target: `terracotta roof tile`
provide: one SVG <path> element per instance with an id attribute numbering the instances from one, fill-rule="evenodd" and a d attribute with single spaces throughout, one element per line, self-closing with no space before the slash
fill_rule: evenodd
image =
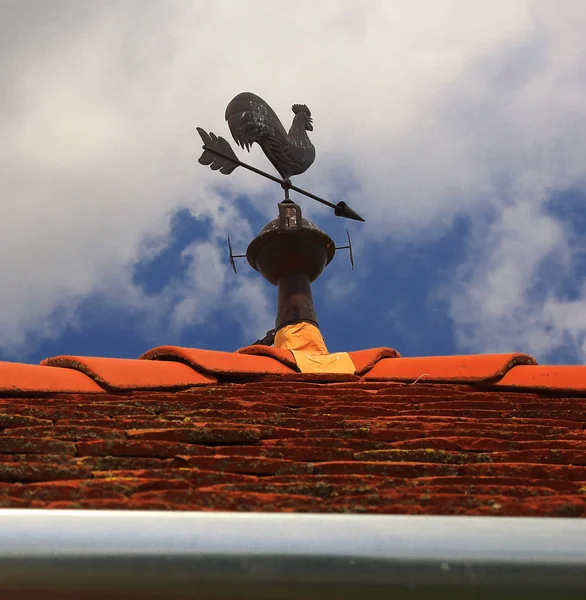
<path id="1" fill-rule="evenodd" d="M 81 373 L 54 368 L 49 368 L 35 365 L 7 362 L 0 362 L 0 393 L 24 393 L 33 392 L 56 393 L 60 392 L 73 393 L 100 393 L 104 391 L 101 387 Z"/>
<path id="2" fill-rule="evenodd" d="M 313 464 L 304 462 L 284 459 L 264 458 L 260 458 L 245 456 L 187 456 L 177 458 L 186 466 L 193 466 L 205 470 L 210 470 L 223 472 L 256 475 L 281 475 L 302 474 L 312 472 Z"/>
<path id="3" fill-rule="evenodd" d="M 498 382 L 497 386 L 516 388 L 525 388 L 541 390 L 573 390 L 586 391 L 586 366 L 581 365 L 579 366 L 536 366 L 528 367 L 518 366 L 506 373 L 502 379 Z"/>
<path id="4" fill-rule="evenodd" d="M 238 353 L 243 354 L 271 357 L 280 362 L 294 371 L 299 371 L 293 354 L 290 350 L 282 348 L 276 348 L 271 346 L 257 345 L 251 345 L 237 350 Z"/>
<path id="5" fill-rule="evenodd" d="M 198 455 L 209 455 L 210 451 L 208 447 L 184 443 L 176 443 L 164 441 L 159 441 L 129 440 L 125 439 L 119 440 L 104 439 L 96 441 L 84 442 L 76 444 L 77 456 L 130 456 L 162 458 L 171 458 L 181 455 L 185 456 Z"/>
<path id="6" fill-rule="evenodd" d="M 526 354 L 513 353 L 506 354 L 455 356 L 436 356 L 428 357 L 384 359 L 378 361 L 363 377 L 367 380 L 387 379 L 396 381 L 447 382 L 470 382 L 493 381 L 501 378 L 512 367 L 520 364 L 529 365 L 537 364 L 534 358 Z"/>
<path id="7" fill-rule="evenodd" d="M 76 448 L 74 444 L 60 439 L 51 439 L 51 437 L 38 437 L 22 436 L 22 432 L 17 429 L 10 432 L 10 437 L 4 436 L 0 437 L 0 454 L 6 455 L 15 454 L 42 454 L 69 455 L 74 456 L 76 452 Z"/>
<path id="8" fill-rule="evenodd" d="M 254 381 L 278 381 L 282 384 L 344 383 L 374 390 L 381 385 L 387 387 L 405 382 L 418 383 L 449 383 L 484 384 L 504 388 L 527 390 L 569 390 L 586 395 L 586 366 L 539 366 L 529 354 L 515 354 L 402 358 L 391 348 L 380 348 L 349 353 L 359 375 L 327 373 L 298 373 L 288 350 L 252 346 L 233 353 L 164 346 L 152 350 L 143 355 L 140 360 L 91 357 L 60 356 L 44 360 L 40 366 L 0 362 L 0 394 L 15 393 L 23 394 L 40 393 L 77 392 L 83 394 L 145 390 L 178 390 L 214 384 L 219 376 L 224 381 L 240 382 L 247 381 L 252 386 Z M 356 413 L 362 409 L 353 403 L 344 409 Z"/>
<path id="9" fill-rule="evenodd" d="M 295 372 L 293 368 L 284 365 L 274 358 L 266 356 L 253 355 L 187 348 L 172 346 L 160 346 L 145 353 L 139 358 L 149 360 L 172 360 L 185 363 L 197 370 L 218 375 L 261 375 L 274 374 L 281 375 Z"/>
<path id="10" fill-rule="evenodd" d="M 164 391 L 90 395 L 80 394 L 0 398 L 0 507 L 127 508 L 137 509 L 307 511 L 371 513 L 586 516 L 586 472 L 585 447 L 586 398 L 571 393 L 551 395 L 468 384 L 407 384 L 355 381 L 314 384 L 303 378 L 234 384 L 212 384 L 178 392 Z"/>
<path id="11" fill-rule="evenodd" d="M 62 464 L 48 464 L 42 461 L 35 461 L 25 462 L 21 460 L 17 461 L 7 461 L 0 462 L 0 481 L 5 482 L 16 482 L 25 483 L 52 481 L 68 479 L 75 479 L 83 481 L 87 478 L 91 478 L 91 469 L 82 465 L 68 463 Z"/>
<path id="12" fill-rule="evenodd" d="M 161 501 L 167 506 L 176 505 L 181 509 L 227 511 L 315 511 L 321 508 L 319 500 L 300 495 L 230 491 L 218 491 L 202 489 L 197 491 L 192 490 L 187 492 L 180 490 L 149 492 L 137 495 L 135 500 Z"/>
<path id="13" fill-rule="evenodd" d="M 113 390 L 142 389 L 171 389 L 183 388 L 214 383 L 217 379 L 198 372 L 184 364 L 175 362 L 164 362 L 146 363 L 138 360 L 115 358 L 83 357 L 71 356 L 60 356 L 44 360 L 42 364 L 55 367 L 62 367 L 82 372 L 103 387 Z"/>
<path id="14" fill-rule="evenodd" d="M 401 356 L 397 351 L 391 348 L 382 347 L 380 348 L 376 348 L 349 352 L 350 357 L 355 366 L 355 373 L 358 375 L 363 375 L 369 371 L 381 360 L 385 358 L 400 358 Z"/>
<path id="15" fill-rule="evenodd" d="M 389 347 L 349 353 L 358 374 L 299 373 L 290 351 L 254 346 L 231 353 L 165 346 L 148 351 L 140 360 L 64 356 L 48 359 L 40 366 L 0 363 L 0 507 L 306 511 L 373 513 L 586 516 L 586 367 L 540 366 L 527 354 L 402 358 Z"/>
<path id="16" fill-rule="evenodd" d="M 165 428 L 130 430 L 126 434 L 132 439 L 155 440 L 215 445 L 247 443 L 258 443 L 260 439 L 260 433 L 259 428 L 246 424 L 236 425 L 214 422 L 213 419 L 210 423 L 200 422 L 184 423 L 183 427 L 167 429 Z"/>

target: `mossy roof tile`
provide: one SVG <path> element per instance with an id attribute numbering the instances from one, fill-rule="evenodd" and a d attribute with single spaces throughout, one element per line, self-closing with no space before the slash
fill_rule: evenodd
<path id="1" fill-rule="evenodd" d="M 49 359 L 39 366 L 0 362 L 0 507 L 274 511 L 305 511 L 370 513 L 584 516 L 586 497 L 586 367 L 538 366 L 530 355 L 518 354 L 404 358 L 388 347 L 350 353 L 357 374 L 299 373 L 289 354 L 256 346 L 231 353 L 164 346 L 151 350 L 138 360 L 63 356 Z"/>

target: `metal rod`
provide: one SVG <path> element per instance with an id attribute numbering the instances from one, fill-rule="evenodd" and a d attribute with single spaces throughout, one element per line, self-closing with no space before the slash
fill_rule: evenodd
<path id="1" fill-rule="evenodd" d="M 288 199 L 288 189 L 290 189 L 315 200 L 331 208 L 336 209 L 336 205 L 294 185 L 288 183 L 284 180 L 256 168 L 204 144 L 202 148 L 240 166 L 277 183 L 281 184 L 286 193 L 286 199 Z"/>
<path id="2" fill-rule="evenodd" d="M 304 195 L 317 201 L 325 205 L 334 209 L 336 208 L 336 205 L 317 196 L 298 187 L 294 185 L 291 185 L 290 189 Z"/>
<path id="3" fill-rule="evenodd" d="M 230 156 L 219 151 L 211 147 L 204 144 L 202 147 L 205 150 L 222 157 L 229 161 L 245 168 L 255 173 L 265 177 L 277 183 L 283 184 L 284 180 L 269 174 Z"/>

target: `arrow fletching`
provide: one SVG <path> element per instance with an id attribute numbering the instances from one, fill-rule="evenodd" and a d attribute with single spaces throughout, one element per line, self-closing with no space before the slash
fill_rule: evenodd
<path id="1" fill-rule="evenodd" d="M 203 147 L 204 151 L 198 161 L 201 165 L 210 166 L 211 170 L 216 170 L 225 175 L 232 173 L 239 165 L 239 162 L 228 141 L 221 137 L 217 136 L 211 132 L 209 134 L 201 128 L 196 128 L 202 139 L 204 145 Z M 235 163 L 230 159 L 234 159 Z"/>

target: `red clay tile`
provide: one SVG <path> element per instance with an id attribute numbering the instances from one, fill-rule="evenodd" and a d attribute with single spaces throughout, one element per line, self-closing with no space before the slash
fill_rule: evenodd
<path id="1" fill-rule="evenodd" d="M 0 362 L 0 394 L 15 393 L 82 393 L 87 394 L 104 393 L 103 388 L 82 373 L 68 370 L 36 365 L 6 362 Z"/>
<path id="2" fill-rule="evenodd" d="M 327 476 L 307 476 L 299 475 L 294 477 L 288 476 L 273 476 L 263 477 L 254 482 L 232 483 L 220 484 L 204 488 L 207 491 L 228 491 L 255 492 L 277 494 L 288 494 L 312 496 L 324 499 L 333 498 L 348 495 L 361 495 L 379 493 L 384 490 L 395 489 L 399 486 L 405 487 L 404 480 L 393 478 L 371 476 L 367 477 L 348 476 L 344 478 Z"/>
<path id="3" fill-rule="evenodd" d="M 275 448 L 290 449 L 299 447 L 304 448 L 323 448 L 327 450 L 335 449 L 340 450 L 360 451 L 374 449 L 380 449 L 388 445 L 382 442 L 360 439 L 342 439 L 334 437 L 324 437 L 314 438 L 300 437 L 298 438 L 272 439 L 262 440 L 261 445 L 265 447 Z"/>
<path id="4" fill-rule="evenodd" d="M 350 357 L 355 366 L 355 374 L 360 376 L 363 375 L 372 369 L 376 363 L 385 358 L 401 358 L 401 354 L 392 348 L 382 347 L 380 348 L 375 348 L 349 352 Z"/>
<path id="5" fill-rule="evenodd" d="M 529 355 L 516 353 L 506 354 L 456 356 L 440 356 L 408 358 L 383 359 L 376 363 L 374 367 L 364 375 L 364 380 L 375 380 L 386 379 L 398 381 L 419 382 L 427 383 L 434 382 L 451 382 L 458 383 L 487 382 L 499 379 L 513 367 L 522 364 L 536 364 L 535 359 Z"/>
<path id="6" fill-rule="evenodd" d="M 184 489 L 188 488 L 188 483 L 178 480 L 127 477 L 129 478 L 112 477 L 107 479 L 75 480 L 69 480 L 31 483 L 21 487 L 21 494 L 36 500 L 49 500 L 53 501 L 64 500 L 118 498 L 123 498 L 130 495 L 150 491 L 170 489 Z"/>
<path id="7" fill-rule="evenodd" d="M 147 362 L 139 360 L 115 358 L 60 356 L 43 360 L 43 364 L 55 367 L 60 367 L 80 371 L 104 387 L 114 390 L 176 389 L 210 384 L 218 381 L 213 377 L 202 374 L 184 364 L 176 362 Z"/>
<path id="8" fill-rule="evenodd" d="M 459 486 L 494 486 L 516 488 L 522 487 L 526 489 L 531 489 L 531 486 L 536 485 L 542 488 L 547 488 L 554 492 L 575 493 L 580 491 L 581 486 L 580 482 L 551 479 L 540 479 L 506 476 L 489 476 L 481 475 L 473 476 L 460 474 L 456 476 L 447 476 L 420 478 L 412 481 L 413 486 L 422 486 L 428 489 L 432 489 L 435 487 L 444 487 L 453 489 Z"/>
<path id="9" fill-rule="evenodd" d="M 390 462 L 366 461 L 336 461 L 334 462 L 315 463 L 314 468 L 314 472 L 318 474 L 351 474 L 374 475 L 381 475 L 393 477 L 422 477 L 436 475 L 456 475 L 461 465 L 449 464 L 423 463 L 413 462 L 400 462 L 396 463 Z"/>
<path id="10" fill-rule="evenodd" d="M 293 379 L 204 386 L 178 392 L 132 392 L 119 395 L 55 394 L 0 398 L 0 506 L 188 510 L 231 510 L 312 511 L 395 514 L 460 514 L 580 516 L 585 499 L 586 400 L 574 392 L 552 395 L 470 385 L 300 381 Z"/>
<path id="11" fill-rule="evenodd" d="M 84 426 L 56 425 L 54 426 L 26 427 L 10 429 L 5 433 L 10 436 L 5 440 L 0 436 L 0 449 L 3 442 L 13 439 L 27 439 L 32 441 L 38 438 L 54 438 L 67 441 L 89 441 L 99 439 L 120 439 L 126 437 L 123 433 L 112 428 L 104 427 Z"/>
<path id="12" fill-rule="evenodd" d="M 257 477 L 243 474 L 201 470 L 197 468 L 166 468 L 160 469 L 152 468 L 119 470 L 115 472 L 109 471 L 93 471 L 93 478 L 105 478 L 112 479 L 125 478 L 158 479 L 164 478 L 170 481 L 178 480 L 185 483 L 190 488 L 195 488 L 211 486 L 230 483 L 230 484 L 247 483 L 257 481 Z"/>
<path id="13" fill-rule="evenodd" d="M 212 424 L 194 423 L 187 427 L 167 429 L 166 428 L 129 430 L 127 433 L 130 439 L 154 440 L 211 445 L 246 444 L 254 444 L 260 442 L 260 433 L 258 428 L 245 425 L 226 426 L 225 424 Z"/>
<path id="14" fill-rule="evenodd" d="M 308 435 L 308 432 L 302 430 L 290 428 L 266 425 L 261 425 L 255 428 L 257 428 L 259 432 L 261 440 L 268 439 L 300 438 Z"/>
<path id="15" fill-rule="evenodd" d="M 14 483 L 0 482 L 0 496 L 15 496 L 19 495 L 22 488 L 23 484 L 18 483 Z"/>
<path id="16" fill-rule="evenodd" d="M 311 483 L 315 485 L 349 485 L 353 486 L 363 484 L 369 487 L 373 490 L 388 487 L 392 488 L 397 485 L 405 485 L 409 480 L 405 478 L 395 477 L 388 477 L 377 475 L 351 474 L 319 474 L 315 472 L 311 474 L 300 474 L 293 476 L 272 476 L 259 478 L 258 481 L 270 485 L 282 483 L 289 485 L 300 483 Z"/>
<path id="17" fill-rule="evenodd" d="M 197 421 L 203 418 L 220 418 L 224 421 L 237 425 L 245 423 L 250 423 L 253 418 L 256 425 L 272 425 L 288 429 L 321 429 L 329 427 L 335 427 L 340 428 L 344 426 L 345 422 L 344 417 L 337 415 L 315 415 L 299 414 L 295 416 L 281 413 L 271 414 L 271 412 L 265 413 L 250 411 L 209 411 L 213 414 L 197 413 L 192 414 L 193 420 Z"/>
<path id="18" fill-rule="evenodd" d="M 47 508 L 40 502 L 33 501 L 27 498 L 15 497 L 2 497 L 0 500 L 0 508 Z"/>
<path id="19" fill-rule="evenodd" d="M 260 458 L 241 456 L 215 456 L 211 457 L 203 456 L 199 456 L 193 457 L 190 456 L 186 457 L 182 457 L 185 464 L 205 470 L 216 470 L 222 472 L 231 472 L 243 474 L 262 475 L 272 475 L 306 473 L 311 472 L 312 465 L 301 463 L 291 460 Z"/>
<path id="20" fill-rule="evenodd" d="M 30 483 L 22 490 L 22 494 L 26 497 L 32 500 L 51 501 L 74 500 L 84 499 L 101 500 L 105 498 L 115 498 L 123 500 L 125 496 L 122 489 L 116 490 L 114 486 L 110 485 L 98 487 L 91 487 L 84 481 L 65 481 L 57 481 Z"/>
<path id="21" fill-rule="evenodd" d="M 26 415 L 18 414 L 12 414 L 0 413 L 0 429 L 7 429 L 31 426 L 52 426 L 52 421 L 48 419 L 44 419 Z"/>
<path id="22" fill-rule="evenodd" d="M 44 503 L 43 508 L 58 510 L 92 509 L 105 510 L 168 510 L 172 509 L 179 510 L 189 510 L 189 507 L 174 507 L 169 505 L 169 503 L 153 501 L 142 501 L 131 498 L 104 498 L 102 499 L 95 499 L 72 501 L 65 500 L 49 502 Z"/>
<path id="23" fill-rule="evenodd" d="M 582 481 L 586 480 L 586 466 L 530 463 L 515 463 L 490 463 L 461 465 L 459 473 L 462 475 L 473 475 L 519 477 L 532 478 L 536 480 L 542 480 L 559 479 L 573 481 Z"/>
<path id="24" fill-rule="evenodd" d="M 282 375 L 296 372 L 291 368 L 286 366 L 275 359 L 265 356 L 255 356 L 251 355 L 171 346 L 161 346 L 150 350 L 141 356 L 142 360 L 175 361 L 186 364 L 197 370 L 218 375 L 234 375 L 238 376 L 249 375 L 265 375 L 269 374 Z"/>
<path id="25" fill-rule="evenodd" d="M 242 456 L 283 459 L 301 462 L 320 462 L 342 460 L 352 460 L 354 457 L 354 450 L 347 448 L 329 447 L 312 445 L 300 446 L 275 446 L 261 445 L 253 446 L 250 445 L 246 446 L 219 446 L 214 449 L 214 454 L 224 456 Z"/>
<path id="26" fill-rule="evenodd" d="M 49 465 L 59 465 L 63 466 L 67 465 L 76 466 L 79 464 L 73 448 L 70 454 L 66 454 L 69 451 L 67 446 L 59 448 L 53 446 L 51 453 L 42 452 L 41 446 L 38 449 L 39 453 L 31 452 L 21 452 L 17 449 L 16 453 L 8 452 L 0 454 L 0 462 L 31 463 L 41 463 Z M 53 443 L 56 440 L 46 440 Z M 61 452 L 62 448 L 66 451 Z"/>
<path id="27" fill-rule="evenodd" d="M 289 350 L 281 348 L 276 348 L 271 346 L 257 345 L 251 345 L 237 350 L 237 353 L 251 355 L 270 357 L 280 362 L 291 369 L 295 371 L 299 370 L 294 357 L 293 353 Z"/>
<path id="28" fill-rule="evenodd" d="M 149 492 L 135 495 L 135 499 L 152 500 L 164 500 L 181 505 L 195 505 L 200 509 L 205 508 L 222 511 L 265 511 L 269 512 L 293 510 L 314 510 L 319 506 L 320 500 L 316 498 L 310 498 L 306 496 L 289 494 L 270 494 L 250 492 L 219 492 L 199 490 L 184 491 L 180 490 L 169 490 L 171 491 Z"/>
<path id="29" fill-rule="evenodd" d="M 581 440 L 540 440 L 516 441 L 492 437 L 454 436 L 436 437 L 418 438 L 390 443 L 393 448 L 428 448 L 436 450 L 461 450 L 473 452 L 503 452 L 517 450 L 538 450 L 545 449 L 560 450 L 565 449 L 586 451 L 586 436 Z"/>
<path id="30" fill-rule="evenodd" d="M 549 448 L 543 449 L 532 449 L 506 451 L 502 452 L 494 452 L 490 454 L 491 462 L 514 463 L 528 463 L 577 465 L 582 466 L 586 465 L 586 452 L 582 449 L 553 449 Z"/>
<path id="31" fill-rule="evenodd" d="M 77 459 L 79 465 L 92 471 L 110 471 L 113 473 L 120 471 L 148 469 L 171 469 L 175 467 L 174 459 L 159 458 L 151 457 L 121 456 L 85 456 Z"/>
<path id="32" fill-rule="evenodd" d="M 57 439 L 52 439 L 44 437 L 14 437 L 0 436 L 0 454 L 45 454 L 75 455 L 76 449 L 74 444 L 70 442 Z"/>
<path id="33" fill-rule="evenodd" d="M 382 461 L 395 463 L 398 462 L 406 462 L 450 464 L 465 464 L 481 462 L 491 462 L 491 455 L 487 453 L 456 451 L 450 451 L 427 448 L 408 449 L 400 448 L 392 448 L 390 449 L 384 449 L 363 451 L 354 454 L 354 458 L 359 461 Z"/>
<path id="34" fill-rule="evenodd" d="M 193 444 L 177 443 L 161 441 L 141 440 L 102 440 L 90 442 L 81 442 L 76 444 L 78 456 L 127 456 L 140 457 L 171 458 L 178 455 L 209 455 L 213 454 L 214 450 L 206 447 Z"/>
<path id="35" fill-rule="evenodd" d="M 33 482 L 57 480 L 72 479 L 78 478 L 82 479 L 91 477 L 91 470 L 85 466 L 63 465 L 51 465 L 38 462 L 23 463 L 21 462 L 0 462 L 0 481 L 7 482 Z"/>
<path id="36" fill-rule="evenodd" d="M 496 385 L 500 387 L 519 388 L 523 388 L 531 390 L 570 390 L 580 392 L 586 392 L 586 366 L 582 365 L 576 366 L 536 366 L 517 366 L 509 371 Z"/>
<path id="37" fill-rule="evenodd" d="M 363 436 L 367 439 L 381 441 L 392 442 L 425 437 L 450 437 L 456 435 L 467 437 L 477 436 L 482 437 L 488 436 L 508 440 L 523 441 L 537 439 L 583 439 L 582 430 L 573 431 L 567 428 L 525 424 L 517 424 L 512 420 L 508 426 L 501 423 L 475 423 L 470 421 L 460 422 L 456 420 L 451 422 L 402 423 L 398 422 L 389 423 L 388 427 L 373 426 L 367 435 Z"/>
<path id="38" fill-rule="evenodd" d="M 501 486 L 489 485 L 436 486 L 428 488 L 423 487 L 418 489 L 417 491 L 424 494 L 436 495 L 451 494 L 455 495 L 458 494 L 465 497 L 479 497 L 483 496 L 492 497 L 499 496 L 513 498 L 532 498 L 538 496 L 552 496 L 557 495 L 555 491 L 546 487 L 539 487 L 533 483 L 526 487 Z M 413 491 L 404 488 L 396 492 Z"/>
<path id="39" fill-rule="evenodd" d="M 499 496 L 462 496 L 458 494 L 443 494 L 431 495 L 423 493 L 412 492 L 399 494 L 392 493 L 375 495 L 371 497 L 346 498 L 325 502 L 327 508 L 340 510 L 346 512 L 354 506 L 363 512 L 386 514 L 426 514 L 449 515 L 531 516 L 550 516 L 581 517 L 586 514 L 586 501 L 582 498 L 575 496 L 540 497 L 528 499 L 515 499 Z"/>

